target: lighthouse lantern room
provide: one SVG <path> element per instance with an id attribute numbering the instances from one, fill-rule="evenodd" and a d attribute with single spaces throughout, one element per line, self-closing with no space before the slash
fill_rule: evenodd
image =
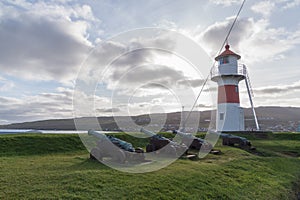
<path id="1" fill-rule="evenodd" d="M 225 47 L 225 51 L 216 57 L 217 65 L 214 66 L 211 71 L 211 80 L 218 83 L 218 94 L 216 118 L 216 127 L 217 131 L 224 132 L 241 131 L 245 131 L 244 118 L 244 112 L 242 107 L 240 107 L 239 90 L 239 82 L 247 78 L 246 66 L 242 64 L 238 64 L 238 60 L 242 57 L 230 50 L 230 46 L 227 44 Z"/>

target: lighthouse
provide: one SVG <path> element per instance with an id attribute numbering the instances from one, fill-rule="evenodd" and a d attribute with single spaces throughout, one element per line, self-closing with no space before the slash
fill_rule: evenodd
<path id="1" fill-rule="evenodd" d="M 217 83 L 218 85 L 217 111 L 216 112 L 216 130 L 222 132 L 245 131 L 244 118 L 244 112 L 242 107 L 240 107 L 239 88 L 239 82 L 247 78 L 246 66 L 237 62 L 242 57 L 230 50 L 230 46 L 226 43 L 225 49 L 222 53 L 215 58 L 217 64 L 212 68 L 211 73 L 211 80 Z"/>

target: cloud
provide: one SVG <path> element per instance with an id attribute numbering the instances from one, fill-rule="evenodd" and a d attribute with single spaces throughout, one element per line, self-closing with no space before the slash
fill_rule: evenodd
<path id="1" fill-rule="evenodd" d="M 133 69 L 124 75 L 122 71 L 116 71 L 112 74 L 111 79 L 111 81 L 115 83 L 119 81 L 123 84 L 120 87 L 123 85 L 128 88 L 128 85 L 142 85 L 145 83 L 151 82 L 155 82 L 156 84 L 160 84 L 167 87 L 174 84 L 179 80 L 185 78 L 183 72 L 175 70 L 170 66 L 164 66 L 160 65 L 148 64 L 149 65 L 144 65 Z"/>
<path id="2" fill-rule="evenodd" d="M 196 107 L 204 109 L 202 108 L 211 108 L 212 110 L 213 106 L 214 105 L 204 104 L 198 104 Z"/>
<path id="3" fill-rule="evenodd" d="M 173 95 L 178 96 L 184 96 L 185 93 L 187 96 L 194 95 L 193 89 L 202 86 L 204 80 L 191 77 L 183 71 L 178 69 L 173 66 L 169 66 L 156 64 L 145 64 L 135 68 L 131 68 L 127 71 L 123 71 L 123 68 L 115 70 L 111 74 L 105 81 L 108 89 L 113 91 L 115 99 L 125 99 L 124 102 L 134 96 L 146 98 L 147 97 L 155 98 L 164 95 L 171 95 L 170 98 L 174 98 Z"/>
<path id="4" fill-rule="evenodd" d="M 55 80 L 63 82 L 68 81 L 74 78 L 81 63 L 84 59 L 92 46 L 88 39 L 88 35 L 87 31 L 91 23 L 96 20 L 92 13 L 91 9 L 88 5 L 69 7 L 43 2 L 31 3 L 19 1 L 22 2 L 14 6 L 10 6 L 4 3 L 1 6 L 0 12 L 5 13 L 1 16 L 0 25 L 0 70 L 4 73 L 22 78 L 36 80 Z"/>
<path id="5" fill-rule="evenodd" d="M 73 90 L 68 88 L 58 87 L 55 92 L 46 92 L 39 94 L 31 96 L 22 96 L 19 98 L 0 96 L 0 121 L 4 120 L 3 121 L 11 123 L 18 122 L 30 121 L 47 119 L 74 118 L 73 111 L 74 113 L 73 104 Z M 91 101 L 93 106 L 88 108 L 85 112 L 80 113 L 80 115 L 76 115 L 76 117 L 93 116 L 95 115 L 95 111 L 100 115 L 107 115 L 107 112 L 113 111 L 114 112 L 118 112 L 117 108 L 111 108 L 111 104 L 110 100 L 104 97 L 94 96 L 87 96 L 81 95 L 80 104 L 81 106 L 90 105 L 89 103 Z M 99 109 L 94 109 L 94 107 Z"/>
<path id="6" fill-rule="evenodd" d="M 261 14 L 265 17 L 269 17 L 271 13 L 274 9 L 275 7 L 275 3 L 270 1 L 261 1 L 257 3 L 252 6 L 251 9 L 252 10 L 257 13 Z"/>
<path id="7" fill-rule="evenodd" d="M 254 93 L 257 93 L 259 95 L 268 95 L 266 96 L 272 95 L 279 96 L 285 93 L 293 93 L 299 91 L 300 91 L 300 81 L 294 83 L 293 84 L 287 85 L 269 86 L 271 87 L 258 88 L 254 89 Z"/>
<path id="8" fill-rule="evenodd" d="M 273 6 L 272 4 L 276 4 L 276 5 L 280 6 L 284 9 L 288 9 L 293 8 L 300 5 L 300 0 L 273 0 L 271 1 L 267 0 L 269 1 L 261 1 L 253 5 L 254 8 L 263 12 L 263 10 L 261 9 L 265 8 L 267 9 L 266 11 L 267 13 L 269 8 L 270 9 L 271 8 L 266 7 L 267 5 Z M 209 2 L 216 5 L 220 5 L 226 7 L 236 5 L 241 5 L 241 4 L 243 0 L 209 0 Z M 270 2 L 271 4 L 269 4 Z"/>
<path id="9" fill-rule="evenodd" d="M 0 76 L 0 92 L 7 91 L 11 89 L 15 86 L 13 82 L 4 78 Z"/>
<path id="10" fill-rule="evenodd" d="M 240 18 L 237 22 L 229 38 L 229 42 L 231 46 L 231 49 L 237 53 L 242 52 L 242 59 L 248 63 L 251 63 L 263 61 L 270 59 L 271 60 L 284 58 L 284 53 L 291 49 L 300 43 L 300 32 L 299 30 L 292 32 L 287 31 L 285 28 L 281 27 L 275 28 L 271 28 L 268 20 L 261 19 L 256 21 L 252 18 Z M 198 36 L 199 40 L 206 48 L 210 54 L 214 56 L 214 55 L 219 49 L 233 21 L 232 16 L 224 21 L 214 23 L 208 27 Z"/>
<path id="11" fill-rule="evenodd" d="M 226 21 L 217 22 L 213 24 L 208 27 L 198 36 L 200 40 L 209 51 L 211 55 L 216 53 L 219 49 L 224 40 L 226 35 L 230 28 L 234 19 L 235 18 L 231 17 L 224 20 Z M 232 46 L 236 48 L 239 44 L 242 41 L 250 37 L 254 27 L 254 23 L 253 19 L 249 18 L 248 19 L 244 18 L 240 18 L 242 19 L 237 20 L 236 24 L 232 32 L 231 33 L 229 43 L 230 41 L 231 47 Z"/>
<path id="12" fill-rule="evenodd" d="M 115 41 L 102 41 L 95 49 L 83 66 L 79 79 L 84 86 L 85 82 L 88 86 L 82 88 L 91 88 L 89 86 L 99 82 L 109 90 L 117 90 L 123 94 L 134 92 L 137 88 L 143 88 L 150 95 L 161 93 L 162 92 L 157 90 L 164 90 L 169 88 L 178 87 L 186 88 L 189 87 L 198 87 L 203 82 L 196 77 L 197 71 L 187 62 L 171 52 L 175 47 L 176 39 L 166 33 L 167 34 L 159 34 L 152 37 L 148 37 L 148 34 L 141 34 L 130 40 L 122 41 L 122 38 Z M 190 73 L 191 70 L 196 71 L 195 73 Z"/>
<path id="13" fill-rule="evenodd" d="M 212 3 L 218 5 L 229 6 L 239 4 L 241 4 L 242 0 L 208 0 Z"/>
<path id="14" fill-rule="evenodd" d="M 292 97 L 274 98 L 266 98 L 265 96 L 261 98 L 256 98 L 257 100 L 255 104 L 255 106 L 279 106 L 292 107 L 290 106 L 296 107 L 300 107 L 299 99 L 298 97 L 294 98 Z"/>
<path id="15" fill-rule="evenodd" d="M 284 7 L 282 8 L 286 9 L 293 8 L 300 5 L 300 0 L 291 0 L 293 1 L 288 1 Z"/>
<path id="16" fill-rule="evenodd" d="M 21 103 L 21 101 L 15 98 L 7 97 L 1 97 L 0 95 L 0 101 L 2 105 L 6 105 L 4 104 L 9 103 L 13 105 L 17 105 Z"/>
<path id="17" fill-rule="evenodd" d="M 100 109 L 97 109 L 97 111 L 101 113 L 105 113 L 110 112 L 108 113 L 113 113 L 121 111 L 119 108 L 104 108 Z"/>
<path id="18" fill-rule="evenodd" d="M 205 80 L 203 79 L 188 79 L 186 76 L 185 79 L 179 80 L 177 82 L 178 85 L 181 85 L 187 87 L 198 87 L 202 86 Z"/>
<path id="19" fill-rule="evenodd" d="M 137 36 L 122 34 L 114 40 L 114 37 L 112 40 L 102 41 L 97 45 L 84 63 L 81 69 L 80 75 L 78 79 L 89 84 L 94 81 L 100 81 L 102 76 L 104 80 L 109 87 L 113 87 L 115 82 L 122 78 L 128 83 L 136 81 L 137 83 L 144 76 L 149 76 L 146 74 L 140 74 L 136 77 L 132 77 L 134 72 L 138 73 L 141 71 L 134 69 L 146 65 L 155 64 L 154 60 L 160 55 L 165 54 L 163 55 L 169 54 L 165 57 L 171 57 L 173 53 L 166 52 L 164 49 L 171 51 L 174 47 L 176 40 L 167 34 L 159 34 L 155 36 L 149 37 L 148 33 L 144 34 L 143 29 L 139 35 L 139 30 L 133 32 Z M 146 71 L 147 67 L 145 67 Z"/>
<path id="20" fill-rule="evenodd" d="M 77 4 L 79 3 L 69 4 L 68 2 L 58 1 L 31 1 L 19 0 L 17 1 L 5 1 L 1 2 L 1 10 L 3 15 L 7 15 L 17 17 L 21 13 L 29 13 L 36 16 L 43 17 L 48 16 L 52 18 L 58 19 L 62 19 L 71 20 L 71 18 L 74 20 L 85 20 L 95 22 L 102 22 L 95 17 L 90 6 L 85 4 Z"/>
<path id="21" fill-rule="evenodd" d="M 25 96 L 21 98 L 0 97 L 0 105 L 1 103 L 0 111 L 0 120 L 4 120 L 8 121 L 12 123 L 15 122 L 30 121 L 43 119 L 56 118 L 68 118 L 72 117 L 72 100 L 71 95 L 67 95 L 67 93 L 43 93 L 43 94 L 32 96 Z"/>

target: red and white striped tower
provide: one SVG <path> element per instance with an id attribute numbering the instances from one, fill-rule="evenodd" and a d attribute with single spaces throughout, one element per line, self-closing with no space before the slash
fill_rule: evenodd
<path id="1" fill-rule="evenodd" d="M 243 64 L 238 64 L 238 60 L 242 57 L 228 49 L 231 47 L 227 44 L 224 51 L 214 59 L 218 62 L 214 67 L 211 72 L 211 80 L 218 83 L 218 103 L 216 117 L 216 127 L 217 131 L 225 132 L 228 131 L 244 131 L 244 112 L 242 107 L 240 107 L 239 92 L 239 87 L 238 85 L 240 81 L 246 78 L 246 68 Z"/>

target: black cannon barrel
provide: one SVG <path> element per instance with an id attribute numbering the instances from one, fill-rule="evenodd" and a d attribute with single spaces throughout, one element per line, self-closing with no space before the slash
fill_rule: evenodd
<path id="1" fill-rule="evenodd" d="M 240 136 L 230 134 L 226 134 L 222 133 L 221 135 L 220 133 L 221 138 L 237 138 L 244 141 L 249 141 L 245 138 Z"/>

